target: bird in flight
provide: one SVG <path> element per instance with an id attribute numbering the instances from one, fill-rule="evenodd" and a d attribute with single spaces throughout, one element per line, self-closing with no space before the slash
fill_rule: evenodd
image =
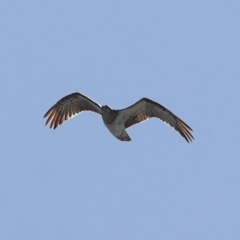
<path id="1" fill-rule="evenodd" d="M 188 142 L 192 141 L 194 138 L 191 133 L 192 129 L 183 121 L 166 108 L 158 103 L 151 100 L 147 98 L 143 98 L 138 101 L 132 105 L 126 108 L 118 110 L 112 109 L 106 105 L 102 106 L 97 103 L 88 97 L 79 92 L 75 92 L 66 96 L 61 99 L 48 110 L 44 116 L 44 118 L 47 117 L 46 126 L 49 122 L 51 128 L 55 129 L 65 121 L 75 116 L 83 111 L 91 111 L 100 114 L 105 125 L 112 134 L 118 139 L 122 141 L 131 141 L 131 139 L 126 131 L 126 129 L 137 123 L 139 123 L 149 119 L 150 118 L 155 117 L 161 120 L 173 128 Z"/>

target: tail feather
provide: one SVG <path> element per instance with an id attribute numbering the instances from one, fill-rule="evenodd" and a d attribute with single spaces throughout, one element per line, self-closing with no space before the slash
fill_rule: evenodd
<path id="1" fill-rule="evenodd" d="M 123 131 L 121 135 L 118 137 L 117 138 L 122 141 L 131 141 L 131 139 L 127 133 L 126 131 Z"/>

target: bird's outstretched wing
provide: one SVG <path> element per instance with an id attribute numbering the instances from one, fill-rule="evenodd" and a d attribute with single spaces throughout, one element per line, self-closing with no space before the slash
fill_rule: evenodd
<path id="1" fill-rule="evenodd" d="M 137 102 L 129 107 L 118 111 L 120 111 L 120 114 L 125 124 L 126 129 L 127 128 L 137 123 L 139 123 L 148 119 L 152 117 L 156 117 L 160 119 L 164 122 L 172 127 L 181 134 L 181 136 L 185 138 L 187 142 L 192 141 L 194 138 L 191 133 L 190 131 L 193 131 L 188 125 L 170 111 L 166 108 L 158 103 L 151 100 L 147 98 L 143 98 Z"/>
<path id="2" fill-rule="evenodd" d="M 49 122 L 50 124 L 50 128 L 54 128 L 54 129 L 59 125 L 83 111 L 93 111 L 93 112 L 101 114 L 101 106 L 97 103 L 95 102 L 91 99 L 80 93 L 76 92 L 66 96 L 61 99 L 54 105 L 48 110 L 44 116 L 44 118 L 47 117 L 46 126 Z"/>

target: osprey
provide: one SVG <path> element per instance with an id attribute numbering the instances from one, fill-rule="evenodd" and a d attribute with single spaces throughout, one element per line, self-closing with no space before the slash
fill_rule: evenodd
<path id="1" fill-rule="evenodd" d="M 83 111 L 91 111 L 100 114 L 102 118 L 105 125 L 112 134 L 118 139 L 122 141 L 130 141 L 131 139 L 126 131 L 126 129 L 135 124 L 146 120 L 152 117 L 157 117 L 180 133 L 182 137 L 184 137 L 187 142 L 192 141 L 194 138 L 191 133 L 192 129 L 188 125 L 166 108 L 158 103 L 151 100 L 147 98 L 143 98 L 137 102 L 130 106 L 124 109 L 119 110 L 115 110 L 106 105 L 102 106 L 86 96 L 78 92 L 66 96 L 61 99 L 47 111 L 43 118 L 48 117 L 45 125 L 50 124 L 50 128 L 55 128 L 59 125 Z"/>

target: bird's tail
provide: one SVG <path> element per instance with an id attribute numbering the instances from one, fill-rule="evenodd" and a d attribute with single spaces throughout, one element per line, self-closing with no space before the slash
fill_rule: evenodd
<path id="1" fill-rule="evenodd" d="M 131 141 L 131 139 L 126 131 L 123 131 L 121 135 L 118 137 L 117 138 L 122 141 Z"/>

